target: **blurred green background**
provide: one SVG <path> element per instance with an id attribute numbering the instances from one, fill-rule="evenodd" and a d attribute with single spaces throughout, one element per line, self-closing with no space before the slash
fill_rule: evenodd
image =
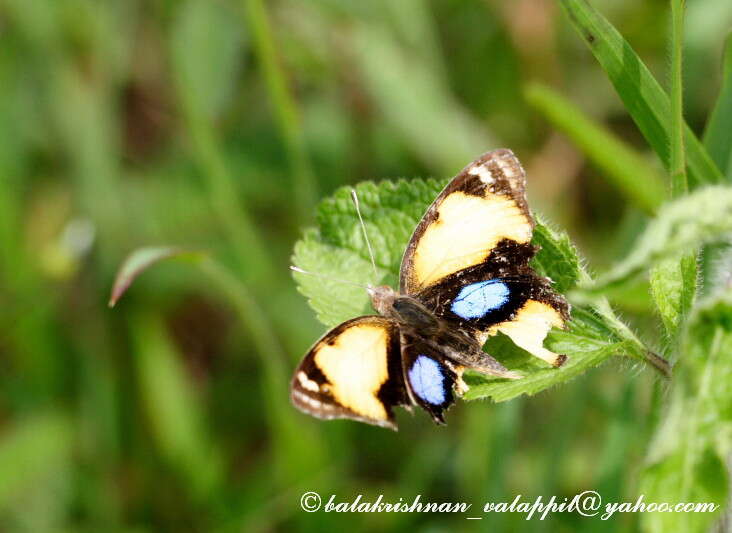
<path id="1" fill-rule="evenodd" d="M 623 253 L 644 225 L 645 216 L 524 98 L 528 83 L 547 84 L 636 148 L 662 173 L 604 75 L 554 0 L 439 0 L 272 0 L 1 0 L 0 13 L 0 531 L 321 531 L 343 526 L 353 530 L 636 531 L 637 515 L 621 514 L 606 523 L 567 513 L 528 522 L 519 514 L 490 515 L 479 523 L 448 515 L 303 513 L 299 495 L 310 490 L 348 502 L 357 496 L 470 502 L 511 501 L 517 495 L 563 498 L 593 488 L 607 501 L 636 500 L 638 476 L 653 427 L 652 406 L 665 395 L 653 371 L 614 361 L 557 389 L 504 404 L 460 402 L 448 413 L 448 427 L 435 427 L 424 413 L 398 415 L 399 434 L 347 421 L 320 422 L 290 407 L 287 385 L 297 361 L 324 329 L 296 290 L 288 268 L 293 243 L 314 219 L 314 203 L 338 187 L 368 179 L 450 176 L 485 150 L 512 147 L 527 168 L 532 208 L 569 232 L 596 272 Z M 719 88 L 722 45 L 732 20 L 730 0 L 697 0 L 687 5 L 684 113 L 698 133 Z M 626 37 L 660 81 L 666 81 L 668 5 L 665 1 L 600 0 L 593 2 Z M 164 263 L 142 276 L 113 311 L 106 306 L 116 268 L 133 248 L 161 243 L 206 248 L 236 275 L 215 284 L 186 263 Z M 622 317 L 654 342 L 653 321 L 647 286 L 641 284 L 614 299 Z"/>

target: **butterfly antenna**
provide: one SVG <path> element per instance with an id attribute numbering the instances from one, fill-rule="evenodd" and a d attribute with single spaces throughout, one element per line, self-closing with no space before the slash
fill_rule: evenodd
<path id="1" fill-rule="evenodd" d="M 372 266 L 374 275 L 374 282 L 378 281 L 378 275 L 376 266 L 372 247 L 369 239 L 367 233 L 364 221 L 361 214 L 359 202 L 356 190 L 352 188 L 351 191 L 351 196 L 357 213 L 364 238 L 366 242 Z"/>
<path id="2" fill-rule="evenodd" d="M 292 271 L 332 281 L 359 287 L 364 289 L 369 290 L 369 287 L 355 282 L 343 279 L 325 275 L 305 270 L 293 265 L 289 267 Z"/>

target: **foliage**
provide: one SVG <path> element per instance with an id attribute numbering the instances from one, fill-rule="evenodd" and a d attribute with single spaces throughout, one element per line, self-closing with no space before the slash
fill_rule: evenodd
<path id="1" fill-rule="evenodd" d="M 325 326 L 333 326 L 359 314 L 369 313 L 370 302 L 364 289 L 353 285 L 334 283 L 331 278 L 345 280 L 364 286 L 385 283 L 397 287 L 401 257 L 413 230 L 431 202 L 445 185 L 445 181 L 402 181 L 397 182 L 363 183 L 356 187 L 365 227 L 375 253 L 379 279 L 374 280 L 367 247 L 348 188 L 342 188 L 320 206 L 318 212 L 319 228 L 307 231 L 303 239 L 296 244 L 293 262 L 297 267 L 319 275 L 295 274 L 300 289 Z M 523 379 L 511 382 L 474 375 L 466 399 L 489 397 L 499 401 L 510 399 L 521 394 L 534 394 L 576 376 L 613 355 L 630 355 L 642 358 L 644 348 L 627 329 L 617 327 L 618 320 L 606 304 L 576 309 L 568 331 L 555 331 L 547 341 L 552 350 L 569 356 L 569 362 L 558 370 L 543 365 L 500 338 L 487 344 L 489 351 L 527 376 Z M 542 247 L 533 261 L 539 272 L 555 281 L 558 290 L 570 291 L 584 274 L 575 250 L 566 235 L 558 234 L 539 222 L 537 226 L 535 243 Z"/>
<path id="2" fill-rule="evenodd" d="M 397 501 L 419 495 L 432 501 L 498 502 L 598 490 L 606 501 L 693 499 L 725 500 L 729 451 L 729 242 L 721 238 L 730 176 L 730 28 L 732 3 L 716 0 L 681 3 L 579 0 L 513 2 L 221 0 L 156 1 L 6 0 L 1 3 L 0 90 L 0 378 L 0 531 L 202 531 L 484 529 L 495 531 L 700 531 L 717 525 L 717 515 L 615 515 L 608 523 L 565 513 L 527 522 L 521 514 L 488 515 L 480 522 L 449 515 L 304 513 L 298 503 L 303 491 Z M 399 412 L 399 434 L 353 423 L 316 421 L 295 411 L 288 401 L 288 380 L 297 361 L 325 326 L 368 310 L 364 292 L 298 277 L 303 299 L 287 270 L 295 240 L 295 260 L 314 269 L 373 282 L 345 186 L 357 183 L 380 264 L 378 282 L 391 283 L 409 231 L 446 178 L 480 153 L 500 146 L 512 147 L 528 169 L 530 204 L 542 217 L 533 240 L 543 248 L 534 265 L 574 302 L 572 327 L 551 334 L 548 344 L 571 353 L 573 363 L 558 373 L 535 365 L 505 338 L 492 339 L 491 354 L 528 373 L 523 383 L 502 384 L 471 375 L 471 394 L 500 402 L 460 402 L 447 414 L 448 428 L 435 428 L 424 414 Z M 132 257 L 120 279 L 135 282 L 111 310 L 106 304 L 123 258 Z M 677 364 L 670 384 L 638 361 L 658 363 L 658 352 Z M 183 250 L 203 250 L 183 262 L 166 260 Z"/>
<path id="3" fill-rule="evenodd" d="M 641 489 L 651 498 L 670 497 L 677 501 L 702 501 L 713 502 L 723 509 L 728 499 L 729 475 L 725 465 L 732 447 L 732 400 L 727 384 L 732 372 L 729 356 L 732 351 L 732 293 L 728 288 L 696 307 L 686 326 L 682 340 L 683 359 L 679 361 L 675 374 L 677 381 L 657 434 L 649 450 L 648 463 L 642 479 Z M 646 526 L 649 531 L 664 531 L 671 527 L 682 527 L 687 531 L 706 531 L 719 514 L 693 513 L 673 518 L 659 514 L 646 517 Z"/>

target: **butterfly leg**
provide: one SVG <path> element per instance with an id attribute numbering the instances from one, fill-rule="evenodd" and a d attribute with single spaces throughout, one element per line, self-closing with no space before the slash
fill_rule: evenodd
<path id="1" fill-rule="evenodd" d="M 435 349 L 441 352 L 455 363 L 461 366 L 486 374 L 507 379 L 519 379 L 523 377 L 520 373 L 509 370 L 498 361 L 482 350 L 482 346 L 476 340 L 465 335 L 461 332 L 445 329 L 430 337 L 423 339 Z"/>
<path id="2" fill-rule="evenodd" d="M 517 372 L 509 370 L 494 358 L 480 349 L 476 349 L 468 351 L 458 351 L 448 347 L 444 347 L 444 352 L 450 359 L 463 366 L 481 373 L 507 379 L 519 379 L 524 376 Z"/>

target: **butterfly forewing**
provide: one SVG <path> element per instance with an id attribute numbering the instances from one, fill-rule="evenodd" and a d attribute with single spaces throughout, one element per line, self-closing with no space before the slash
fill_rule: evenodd
<path id="1" fill-rule="evenodd" d="M 551 289 L 549 280 L 539 277 L 530 266 L 530 260 L 538 249 L 530 243 L 534 224 L 525 198 L 525 174 L 518 160 L 510 150 L 497 150 L 484 155 L 469 165 L 450 182 L 429 208 L 411 238 L 403 259 L 400 276 L 401 291 L 414 296 L 453 328 L 458 328 L 473 336 L 481 346 L 488 337 L 500 331 L 508 335 L 515 344 L 555 366 L 562 364 L 566 358 L 543 348 L 543 341 L 551 327 L 562 327 L 569 316 L 569 307 L 565 300 Z"/>
<path id="2" fill-rule="evenodd" d="M 323 419 L 348 418 L 396 429 L 392 406 L 409 404 L 402 377 L 399 330 L 396 323 L 383 317 L 365 316 L 344 322 L 324 335 L 307 354 L 296 371 L 291 383 L 291 397 L 294 405 L 304 412 Z"/>
<path id="3" fill-rule="evenodd" d="M 456 272 L 483 263 L 500 243 L 509 242 L 530 247 L 533 224 L 525 199 L 525 174 L 518 161 L 510 150 L 498 150 L 488 153 L 469 165 L 449 183 L 429 208 L 413 234 L 403 257 L 400 274 L 400 289 L 402 293 L 415 294 Z"/>

